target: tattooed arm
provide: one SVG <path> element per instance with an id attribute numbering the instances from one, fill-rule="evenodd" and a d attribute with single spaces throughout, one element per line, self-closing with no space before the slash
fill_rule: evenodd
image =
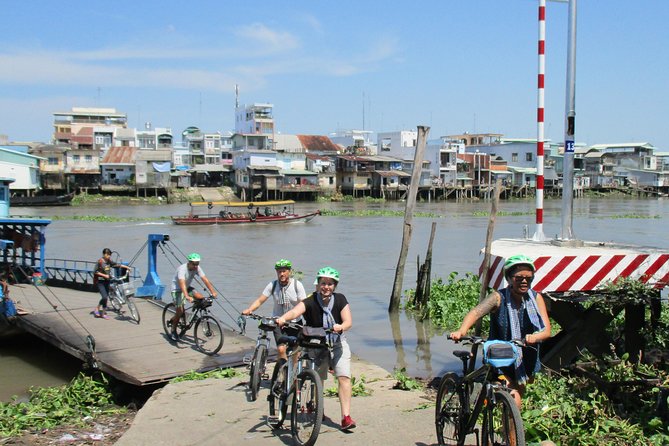
<path id="1" fill-rule="evenodd" d="M 493 291 L 480 303 L 469 312 L 465 317 L 460 327 L 457 331 L 451 333 L 451 339 L 456 340 L 461 339 L 474 324 L 485 315 L 495 311 L 501 306 L 501 297 L 497 291 Z"/>

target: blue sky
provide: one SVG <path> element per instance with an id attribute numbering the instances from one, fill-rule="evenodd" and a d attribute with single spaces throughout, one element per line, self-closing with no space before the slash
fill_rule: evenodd
<path id="1" fill-rule="evenodd" d="M 127 114 L 130 127 L 142 127 L 147 120 L 159 127 L 171 127 L 175 135 L 191 124 L 209 132 L 234 129 L 234 84 L 240 85 L 240 103 L 267 102 L 274 104 L 276 127 L 282 133 L 327 134 L 338 129 L 364 129 L 379 132 L 430 126 L 430 138 L 465 132 L 494 132 L 517 138 L 536 138 L 537 0 L 442 0 L 413 2 L 365 1 L 270 1 L 266 2 L 180 1 L 147 2 L 119 0 L 107 3 L 0 0 L 3 15 L 0 51 L 0 132 L 15 140 L 49 140 L 52 130 L 52 113 L 76 106 L 112 107 Z M 667 1 L 579 0 L 578 5 L 578 28 L 576 87 L 576 140 L 587 144 L 646 141 L 669 151 L 669 99 Z M 546 137 L 560 142 L 564 139 L 567 3 L 547 3 L 546 114 Z"/>

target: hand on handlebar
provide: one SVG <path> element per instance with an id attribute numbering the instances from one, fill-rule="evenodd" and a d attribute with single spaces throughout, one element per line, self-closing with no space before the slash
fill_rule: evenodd
<path id="1" fill-rule="evenodd" d="M 247 316 L 251 314 L 252 312 L 253 311 L 248 308 L 244 310 L 241 313 L 242 315 Z"/>

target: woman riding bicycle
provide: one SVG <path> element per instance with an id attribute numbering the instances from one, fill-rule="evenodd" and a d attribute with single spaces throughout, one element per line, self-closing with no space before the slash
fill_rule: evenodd
<path id="1" fill-rule="evenodd" d="M 350 307 L 346 298 L 343 294 L 334 292 L 338 284 L 340 276 L 338 271 L 330 267 L 324 267 L 318 271 L 316 283 L 318 290 L 277 319 L 278 324 L 282 326 L 288 321 L 299 317 L 304 316 L 306 326 L 328 328 L 332 330 L 333 344 L 332 356 L 319 358 L 319 372 L 321 379 L 325 380 L 329 365 L 334 370 L 339 386 L 339 396 L 342 421 L 340 427 L 344 430 L 356 428 L 356 423 L 350 416 L 350 406 L 352 394 L 350 364 L 351 354 L 344 333 L 352 327 L 352 317 Z"/>
<path id="2" fill-rule="evenodd" d="M 522 355 L 514 366 L 502 368 L 512 390 L 511 393 L 519 409 L 526 384 L 540 368 L 538 344 L 550 338 L 551 334 L 551 326 L 543 296 L 529 287 L 534 279 L 535 268 L 532 259 L 523 255 L 515 255 L 508 258 L 504 265 L 504 275 L 509 285 L 505 288 L 492 292 L 479 304 L 466 315 L 459 329 L 451 334 L 451 339 L 459 341 L 477 321 L 487 314 L 491 315 L 489 340 L 524 340 L 528 346 L 522 348 Z"/>

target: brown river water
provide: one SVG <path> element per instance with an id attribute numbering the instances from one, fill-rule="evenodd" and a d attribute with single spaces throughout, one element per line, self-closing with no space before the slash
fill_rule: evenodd
<path id="1" fill-rule="evenodd" d="M 348 334 L 353 353 L 388 370 L 405 367 L 411 376 L 431 377 L 459 367 L 459 361 L 450 354 L 454 346 L 428 324 L 423 324 L 406 317 L 403 312 L 392 322 L 387 310 L 402 238 L 402 217 L 347 217 L 321 216 L 308 223 L 222 227 L 211 226 L 193 227 L 176 226 L 159 217 L 186 213 L 188 204 L 157 206 L 116 205 L 57 208 L 12 208 L 12 215 L 40 216 L 105 215 L 117 217 L 157 218 L 155 221 L 105 223 L 54 219 L 47 229 L 46 257 L 96 261 L 105 246 L 119 252 L 123 261 L 130 261 L 145 243 L 148 233 L 169 234 L 174 252 L 199 252 L 203 257 L 202 268 L 225 299 L 222 306 L 234 317 L 253 300 L 274 277 L 273 263 L 280 258 L 288 258 L 304 276 L 305 289 L 311 290 L 316 270 L 325 265 L 336 267 L 342 276 L 338 291 L 346 295 L 352 308 L 354 327 Z M 417 203 L 416 211 L 438 214 L 438 218 L 416 217 L 405 273 L 403 289 L 415 288 L 417 256 L 424 260 L 432 222 L 438 222 L 433 250 L 432 276 L 446 278 L 453 271 L 463 274 L 478 270 L 488 222 L 489 202 Z M 667 248 L 667 222 L 669 218 L 669 199 L 614 199 L 576 199 L 574 206 L 573 232 L 581 240 L 626 243 Z M 80 368 L 80 363 L 27 335 L 0 342 L 0 401 L 7 401 L 13 394 L 24 395 L 28 387 L 59 384 L 69 381 Z M 500 202 L 500 212 L 522 215 L 500 215 L 496 221 L 495 238 L 521 238 L 526 224 L 530 234 L 534 234 L 534 200 Z M 404 210 L 404 202 L 377 203 L 300 203 L 295 208 L 302 213 L 316 208 L 339 210 Z M 561 229 L 560 200 L 545 202 L 544 232 L 547 237 L 555 237 Z M 158 254 L 158 271 L 162 281 L 169 288 L 176 262 L 172 255 Z M 133 264 L 146 274 L 147 258 L 145 249 Z M 219 307 L 215 307 L 220 319 L 231 328 L 235 320 Z M 91 309 L 99 299 L 97 293 L 91 293 Z M 260 310 L 270 315 L 271 305 L 267 304 Z"/>

